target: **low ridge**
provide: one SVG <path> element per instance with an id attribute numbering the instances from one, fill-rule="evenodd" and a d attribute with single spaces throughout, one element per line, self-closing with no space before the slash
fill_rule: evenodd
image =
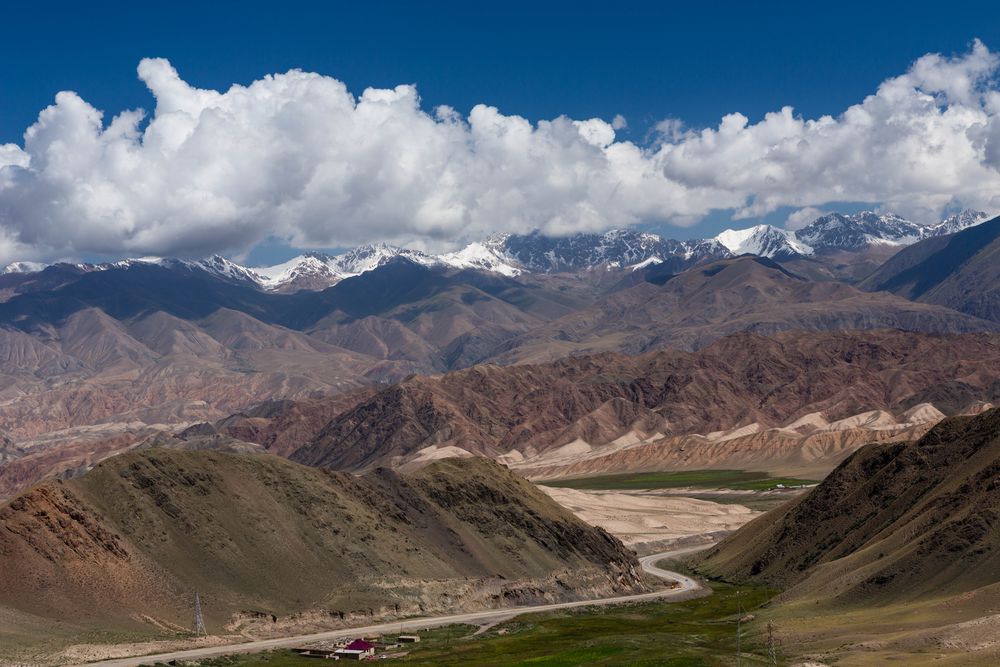
<path id="1" fill-rule="evenodd" d="M 151 449 L 111 458 L 80 479 L 41 484 L 0 508 L 0 613 L 17 621 L 13 627 L 59 621 L 81 633 L 94 624 L 109 632 L 189 627 L 194 593 L 200 593 L 207 625 L 214 631 L 276 632 L 298 619 L 330 627 L 356 616 L 389 617 L 447 610 L 503 607 L 515 603 L 569 599 L 643 590 L 635 556 L 604 531 L 581 522 L 532 485 L 495 462 L 482 459 L 444 460 L 404 477 L 385 469 L 360 477 L 311 469 L 273 456 Z M 0 628 L 0 646 L 12 639 Z"/>

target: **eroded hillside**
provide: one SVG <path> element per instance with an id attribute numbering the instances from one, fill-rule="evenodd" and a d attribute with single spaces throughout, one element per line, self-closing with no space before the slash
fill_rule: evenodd
<path id="1" fill-rule="evenodd" d="M 357 617 L 391 617 L 436 611 L 501 607 L 517 603 L 567 599 L 642 590 L 634 555 L 604 531 L 582 523 L 525 480 L 485 459 L 447 460 L 405 477 L 384 469 L 362 477 L 311 469 L 267 454 L 246 455 L 154 449 L 111 458 L 80 479 L 37 486 L 0 509 L 0 570 L 0 603 L 14 633 L 0 642 L 12 648 L 56 621 L 80 636 L 92 625 L 117 634 L 188 628 L 195 591 L 200 593 L 207 623 L 215 633 L 241 631 L 264 634 L 297 628 L 332 627 Z"/>

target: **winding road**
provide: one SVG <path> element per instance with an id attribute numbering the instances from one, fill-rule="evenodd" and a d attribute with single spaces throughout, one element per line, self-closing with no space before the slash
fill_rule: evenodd
<path id="1" fill-rule="evenodd" d="M 433 617 L 414 618 L 401 621 L 296 636 L 198 648 L 151 655 L 106 660 L 98 662 L 87 663 L 87 667 L 136 667 L 160 662 L 196 660 L 240 653 L 260 652 L 280 648 L 288 648 L 314 642 L 417 630 L 460 623 L 481 624 L 500 622 L 520 615 L 572 608 L 612 605 L 655 599 L 684 599 L 701 590 L 702 586 L 696 579 L 655 566 L 658 561 L 709 548 L 709 544 L 651 554 L 639 559 L 644 571 L 657 577 L 677 582 L 678 586 L 646 593 L 589 600 L 518 607 Z"/>

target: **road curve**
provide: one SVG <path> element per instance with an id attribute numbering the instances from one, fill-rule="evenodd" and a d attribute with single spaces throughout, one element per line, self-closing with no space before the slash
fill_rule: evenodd
<path id="1" fill-rule="evenodd" d="M 662 552 L 639 558 L 642 569 L 653 576 L 677 582 L 679 586 L 646 593 L 590 600 L 527 606 L 433 617 L 426 617 L 312 634 L 207 647 L 87 663 L 87 667 L 136 667 L 160 662 L 196 660 L 240 653 L 260 652 L 278 648 L 287 648 L 318 641 L 326 641 L 366 635 L 386 634 L 461 623 L 482 624 L 502 621 L 520 615 L 572 608 L 611 605 L 655 599 L 671 599 L 685 597 L 703 588 L 695 579 L 655 566 L 658 561 L 705 549 L 711 544 L 699 546 Z"/>

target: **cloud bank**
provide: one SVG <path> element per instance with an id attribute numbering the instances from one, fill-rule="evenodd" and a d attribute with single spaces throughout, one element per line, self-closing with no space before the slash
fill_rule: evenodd
<path id="1" fill-rule="evenodd" d="M 61 92 L 25 133 L 23 145 L 0 145 L 0 261 L 96 254 L 198 255 L 243 251 L 271 235 L 298 247 L 331 247 L 377 240 L 434 248 L 499 231 L 562 234 L 655 222 L 689 226 L 713 209 L 732 209 L 737 217 L 756 217 L 786 206 L 808 209 L 836 201 L 865 201 L 922 220 L 936 219 L 947 206 L 1000 210 L 1000 57 L 978 41 L 954 58 L 931 53 L 839 115 L 805 120 L 787 106 L 752 124 L 742 113 L 727 114 L 715 128 L 692 130 L 675 121 L 661 122 L 650 145 L 638 145 L 615 136 L 626 124 L 625 118 L 575 120 L 564 117 L 536 123 L 478 104 L 465 117 L 450 107 L 422 110 L 415 86 L 367 90 L 356 97 L 336 78 L 295 70 L 221 92 L 194 88 L 164 59 L 143 59 L 137 72 L 156 100 L 153 114 L 128 109 L 109 119 L 74 92 Z"/>

